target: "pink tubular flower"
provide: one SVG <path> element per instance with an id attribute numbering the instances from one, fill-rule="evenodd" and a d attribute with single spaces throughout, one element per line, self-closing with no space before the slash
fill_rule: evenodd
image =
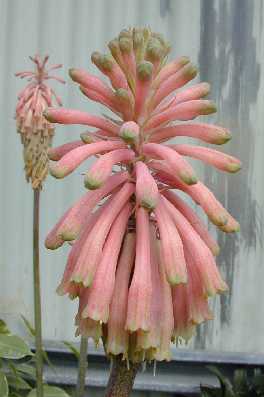
<path id="1" fill-rule="evenodd" d="M 174 285 L 187 282 L 186 266 L 183 249 L 183 245 L 177 229 L 170 217 L 161 199 L 159 203 L 155 211 L 154 210 L 159 230 L 161 250 L 162 254 L 162 260 L 168 282 Z"/>
<path id="2" fill-rule="evenodd" d="M 54 101 L 61 106 L 61 101 L 52 88 L 49 87 L 48 80 L 56 80 L 64 84 L 64 80 L 49 73 L 53 70 L 59 68 L 63 65 L 55 65 L 47 67 L 48 56 L 45 56 L 43 60 L 37 55 L 30 58 L 35 65 L 35 71 L 27 71 L 16 73 L 17 77 L 26 78 L 29 82 L 23 90 L 18 94 L 18 103 L 16 109 L 16 114 L 17 130 L 20 134 L 22 143 L 24 147 L 24 158 L 26 178 L 29 183 L 30 180 L 33 189 L 41 188 L 42 183 L 47 174 L 48 168 L 48 158 L 47 153 L 48 149 L 51 145 L 54 132 L 54 125 L 48 122 L 43 116 L 43 112 L 47 107 L 51 107 Z"/>
<path id="3" fill-rule="evenodd" d="M 99 142 L 91 143 L 90 145 L 80 146 L 76 148 L 71 148 L 70 153 L 66 153 L 55 165 L 50 166 L 50 172 L 54 177 L 59 178 L 63 178 L 68 175 L 72 172 L 85 160 L 89 157 L 103 152 L 108 152 L 108 151 L 112 152 L 113 150 L 121 148 L 125 146 L 121 142 L 109 141 Z"/>
<path id="4" fill-rule="evenodd" d="M 126 328 L 128 331 L 133 332 L 139 330 L 146 331 L 150 331 L 150 317 L 151 295 L 152 290 L 151 277 L 150 250 L 150 237 L 148 213 L 144 208 L 140 207 L 137 211 L 136 218 L 136 250 L 135 267 L 131 284 L 129 289 Z"/>
<path id="5" fill-rule="evenodd" d="M 158 189 L 157 184 L 155 180 L 152 176 L 148 167 L 143 162 L 139 161 L 135 164 L 136 178 L 136 195 L 137 203 L 141 206 L 151 211 L 156 207 L 158 200 Z"/>
<path id="6" fill-rule="evenodd" d="M 92 61 L 109 80 L 109 84 L 82 69 L 70 69 L 70 75 L 86 97 L 102 104 L 112 111 L 114 117 L 98 116 L 74 109 L 46 109 L 45 116 L 50 123 L 73 124 L 85 125 L 96 129 L 81 134 L 81 139 L 49 150 L 49 158 L 56 162 L 51 165 L 51 173 L 58 178 L 66 177 L 88 158 L 95 156 L 95 161 L 84 176 L 85 185 L 89 190 L 66 212 L 48 235 L 46 241 L 47 248 L 56 249 L 66 241 L 73 241 L 62 280 L 58 288 L 58 294 L 68 294 L 71 299 L 79 297 L 79 308 L 76 318 L 77 334 L 89 336 L 97 343 L 101 337 L 108 355 L 122 355 L 126 359 L 135 362 L 147 360 L 170 360 L 170 342 L 183 339 L 187 341 L 193 334 L 197 325 L 212 318 L 208 303 L 209 297 L 224 292 L 228 289 L 216 265 L 215 258 L 219 252 L 219 246 L 196 213 L 172 188 L 187 194 L 222 232 L 234 232 L 239 230 L 239 225 L 205 185 L 197 179 L 187 157 L 199 160 L 222 171 L 237 172 L 242 164 L 235 158 L 210 148 L 184 144 L 165 144 L 169 139 L 184 136 L 200 140 L 209 144 L 222 145 L 231 138 L 231 133 L 222 127 L 205 123 L 190 121 L 201 115 L 207 115 L 216 111 L 212 102 L 204 99 L 211 87 L 204 82 L 183 88 L 197 74 L 197 70 L 185 56 L 166 64 L 170 47 L 162 37 L 148 29 L 129 29 L 123 31 L 108 44 L 111 54 L 92 53 Z"/>
<path id="7" fill-rule="evenodd" d="M 56 247 L 49 247 L 50 243 L 47 244 L 47 241 L 52 241 L 51 236 L 64 239 L 61 241 L 68 241 L 75 240 L 78 236 L 83 226 L 86 222 L 87 217 L 89 216 L 96 206 L 102 199 L 110 194 L 116 188 L 124 183 L 128 178 L 128 173 L 124 171 L 111 176 L 107 181 L 103 187 L 94 191 L 89 191 L 83 196 L 64 214 L 59 222 L 55 226 L 48 236 L 46 240 L 46 247 L 52 249 L 56 249 Z"/>
<path id="8" fill-rule="evenodd" d="M 122 149 L 118 150 L 114 150 L 100 157 L 87 173 L 86 173 L 84 182 L 86 187 L 92 190 L 97 189 L 103 185 L 111 174 L 114 165 L 120 162 L 129 162 L 133 160 L 135 156 L 134 151 L 127 149 Z"/>
<path id="9" fill-rule="evenodd" d="M 241 162 L 237 159 L 224 153 L 215 150 L 210 148 L 193 146 L 191 145 L 186 145 L 170 145 L 169 147 L 174 149 L 178 153 L 182 155 L 192 157 L 198 159 L 215 167 L 223 171 L 234 173 L 240 170 L 241 166 Z"/>
<path id="10" fill-rule="evenodd" d="M 132 121 L 131 121 L 123 124 L 121 128 L 120 127 L 119 135 L 123 140 L 129 144 L 134 144 L 138 142 L 139 136 L 139 128 L 138 124 Z"/>
<path id="11" fill-rule="evenodd" d="M 184 136 L 199 139 L 205 142 L 213 144 L 221 145 L 227 142 L 231 139 L 231 134 L 225 128 L 214 125 L 203 123 L 195 123 L 191 124 L 188 123 L 184 124 L 179 124 L 172 126 L 162 128 L 152 132 L 149 141 L 158 143 L 165 141 L 178 136 Z"/>
<path id="12" fill-rule="evenodd" d="M 175 172 L 182 181 L 187 184 L 190 185 L 197 183 L 197 179 L 190 165 L 185 161 L 183 157 L 175 153 L 171 148 L 161 145 L 153 143 L 148 143 L 143 145 L 143 152 L 150 157 L 156 157 L 166 160 L 168 167 L 172 173 Z"/>
<path id="13" fill-rule="evenodd" d="M 83 319 L 88 317 L 96 321 L 100 321 L 104 323 L 107 323 L 109 316 L 109 308 L 113 293 L 115 281 L 115 274 L 119 253 L 124 235 L 126 230 L 127 222 L 131 213 L 131 203 L 127 203 L 120 212 L 112 225 L 108 236 L 104 245 L 101 260 L 97 268 L 93 283 L 90 288 L 89 297 L 87 304 L 82 313 Z"/>
<path id="14" fill-rule="evenodd" d="M 107 341 L 106 343 L 107 353 L 116 355 L 121 354 L 126 358 L 128 354 L 129 340 L 129 335 L 125 328 L 127 312 L 127 301 L 130 276 L 134 262 L 135 254 L 135 233 L 127 233 L 123 243 L 123 245 L 118 263 L 115 281 L 115 286 L 111 303 L 109 316 L 108 327 Z"/>

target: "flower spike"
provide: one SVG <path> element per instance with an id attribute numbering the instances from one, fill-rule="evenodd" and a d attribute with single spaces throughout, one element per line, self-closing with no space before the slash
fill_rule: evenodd
<path id="1" fill-rule="evenodd" d="M 49 106 L 57 105 L 61 106 L 61 99 L 57 96 L 55 92 L 49 85 L 49 80 L 55 80 L 61 83 L 66 83 L 62 78 L 49 74 L 51 70 L 62 68 L 59 64 L 47 67 L 48 56 L 44 57 L 42 61 L 38 55 L 29 58 L 35 65 L 35 71 L 16 72 L 16 76 L 22 79 L 27 77 L 28 83 L 24 89 L 19 93 L 15 116 L 17 125 L 17 130 L 20 134 L 22 143 L 24 147 L 24 158 L 26 178 L 28 182 L 30 181 L 33 189 L 38 189 L 42 187 L 42 183 L 46 177 L 48 172 L 48 158 L 47 153 L 52 143 L 55 128 L 54 125 L 48 122 L 43 115 L 43 111 Z"/>
<path id="2" fill-rule="evenodd" d="M 199 324 L 213 318 L 208 303 L 209 297 L 226 292 L 228 288 L 221 276 L 215 261 L 220 249 L 216 241 L 210 234 L 206 226 L 181 195 L 185 193 L 203 210 L 213 224 L 222 232 L 231 233 L 239 230 L 239 224 L 217 199 L 211 190 L 198 180 L 194 169 L 188 161 L 188 156 L 223 171 L 234 173 L 240 169 L 240 160 L 212 148 L 179 143 L 176 138 L 186 136 L 209 144 L 222 145 L 232 138 L 230 132 L 221 126 L 195 121 L 194 118 L 216 112 L 215 104 L 205 98 L 211 88 L 205 81 L 186 86 L 197 74 L 197 68 L 184 56 L 167 63 L 170 46 L 163 37 L 147 28 L 129 28 L 121 31 L 119 35 L 108 43 L 110 54 L 92 53 L 92 62 L 108 79 L 110 84 L 82 69 L 70 69 L 70 75 L 87 99 L 103 104 L 114 116 L 96 116 L 79 110 L 48 108 L 44 113 L 49 123 L 78 124 L 96 128 L 81 133 L 81 139 L 50 149 L 51 173 L 58 178 L 66 177 L 91 156 L 95 156 L 96 160 L 84 175 L 85 186 L 89 189 L 62 217 L 48 235 L 46 241 L 47 248 L 56 249 L 66 241 L 71 241 L 71 248 L 63 277 L 57 291 L 61 294 L 68 294 L 71 299 L 79 298 L 79 306 L 75 321 L 77 327 L 76 334 L 91 337 L 97 345 L 101 339 L 108 355 L 122 355 L 124 359 L 134 362 L 157 360 L 169 360 L 171 356 L 170 346 L 172 341 L 188 341 Z M 174 138 L 173 142 L 164 143 Z"/>

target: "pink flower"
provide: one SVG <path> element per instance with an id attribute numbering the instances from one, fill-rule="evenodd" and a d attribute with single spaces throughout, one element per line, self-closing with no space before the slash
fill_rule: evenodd
<path id="1" fill-rule="evenodd" d="M 50 72 L 61 67 L 59 64 L 47 67 L 48 56 L 45 56 L 43 60 L 38 55 L 29 58 L 35 63 L 35 71 L 27 71 L 16 73 L 17 77 L 26 78 L 29 82 L 23 90 L 18 94 L 18 103 L 16 107 L 16 116 L 17 130 L 20 134 L 22 143 L 24 147 L 24 157 L 26 177 L 27 181 L 31 181 L 33 190 L 40 188 L 47 174 L 48 168 L 48 158 L 47 153 L 48 149 L 51 145 L 54 132 L 54 125 L 48 122 L 43 115 L 43 111 L 48 107 L 53 106 L 54 101 L 61 106 L 61 99 L 57 96 L 55 92 L 48 84 L 48 80 L 55 80 L 64 83 L 64 80 L 51 74 Z"/>
<path id="2" fill-rule="evenodd" d="M 151 360 L 170 360 L 170 341 L 188 340 L 198 324 L 212 318 L 208 303 L 209 297 L 226 291 L 227 287 L 216 265 L 215 257 L 219 252 L 219 246 L 196 213 L 173 189 L 183 192 L 199 205 L 208 217 L 223 232 L 233 232 L 239 230 L 239 225 L 205 185 L 196 176 L 186 157 L 191 157 L 223 171 L 237 172 L 241 163 L 235 158 L 207 147 L 178 144 L 163 145 L 169 139 L 183 136 L 195 138 L 207 143 L 221 145 L 232 137 L 225 128 L 205 123 L 188 121 L 197 117 L 215 112 L 215 104 L 203 98 L 209 93 L 210 85 L 204 82 L 183 88 L 197 74 L 197 70 L 185 56 L 166 64 L 170 46 L 163 38 L 147 29 L 127 29 L 108 44 L 111 54 L 92 53 L 92 61 L 109 80 L 110 85 L 82 69 L 70 69 L 70 75 L 86 97 L 102 104 L 113 112 L 113 117 L 98 117 L 82 111 L 69 109 L 46 109 L 45 116 L 49 122 L 84 125 L 97 129 L 80 134 L 82 138 L 50 150 L 48 155 L 55 162 L 51 167 L 51 173 L 56 177 L 63 177 L 72 172 L 89 157 L 96 156 L 96 160 L 85 174 L 85 185 L 89 190 L 62 217 L 47 237 L 46 246 L 51 249 L 61 246 L 64 241 L 71 240 L 72 246 L 64 274 L 57 292 L 79 298 L 79 309 L 76 317 L 77 333 L 91 337 L 97 342 L 102 337 L 107 353 L 114 355 L 122 354 L 124 358 L 134 361 Z"/>

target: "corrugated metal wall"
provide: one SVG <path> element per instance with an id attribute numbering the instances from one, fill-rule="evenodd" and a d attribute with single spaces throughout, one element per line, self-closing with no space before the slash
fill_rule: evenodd
<path id="1" fill-rule="evenodd" d="M 200 175 L 241 223 L 241 233 L 236 236 L 224 236 L 219 233 L 218 237 L 222 250 L 218 263 L 230 286 L 230 294 L 213 302 L 216 320 L 201 327 L 196 338 L 189 347 L 237 351 L 264 352 L 264 316 L 263 293 L 264 265 L 262 257 L 264 188 L 263 184 L 264 114 L 264 62 L 263 27 L 264 9 L 262 0 L 51 0 L 0 0 L 0 93 L 1 185 L 0 208 L 1 213 L 0 264 L 0 317 L 4 317 L 20 333 L 23 328 L 19 317 L 21 313 L 32 320 L 33 306 L 31 255 L 32 191 L 24 180 L 22 158 L 22 152 L 13 117 L 17 93 L 24 83 L 14 78 L 14 72 L 29 68 L 28 55 L 50 53 L 52 61 L 64 63 L 64 76 L 70 66 L 79 66 L 94 70 L 89 61 L 92 50 L 104 50 L 106 41 L 114 36 L 124 27 L 136 25 L 147 25 L 167 36 L 173 47 L 173 55 L 188 55 L 199 65 L 201 72 L 200 78 L 212 84 L 211 98 L 215 99 L 218 105 L 218 115 L 209 119 L 229 127 L 233 132 L 233 140 L 223 149 L 242 159 L 244 167 L 240 174 L 235 176 L 226 176 L 211 169 L 200 167 Z M 66 249 L 49 253 L 42 246 L 41 253 L 42 290 L 44 337 L 51 340 L 74 339 L 73 317 L 76 304 L 54 294 L 66 260 Z M 41 240 L 59 216 L 82 191 L 82 179 L 79 171 L 62 182 L 48 177 L 42 196 L 42 217 Z M 77 87 L 68 80 L 66 86 L 56 88 L 67 106 L 96 111 L 101 109 L 82 98 Z M 80 128 L 57 128 L 55 140 L 56 145 L 75 137 Z"/>

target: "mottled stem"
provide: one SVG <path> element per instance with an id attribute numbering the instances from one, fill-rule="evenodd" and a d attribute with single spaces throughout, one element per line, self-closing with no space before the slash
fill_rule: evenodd
<path id="1" fill-rule="evenodd" d="M 83 336 L 81 337 L 80 352 L 79 363 L 78 374 L 78 378 L 76 390 L 76 397 L 82 397 L 84 396 L 85 386 L 85 380 L 86 372 L 88 364 L 87 360 L 87 356 L 88 338 Z"/>
<path id="2" fill-rule="evenodd" d="M 105 397 L 128 397 L 132 390 L 135 378 L 140 364 L 129 363 L 129 367 L 126 360 L 122 360 L 122 356 L 118 356 L 113 358 L 113 363 L 106 391 Z"/>
<path id="3" fill-rule="evenodd" d="M 34 288 L 34 307 L 35 329 L 36 360 L 36 375 L 37 397 L 43 397 L 43 369 L 42 336 L 41 313 L 41 295 L 40 276 L 39 253 L 39 217 L 40 195 L 40 190 L 36 189 L 34 192 L 34 201 L 33 224 L 33 266 Z"/>

